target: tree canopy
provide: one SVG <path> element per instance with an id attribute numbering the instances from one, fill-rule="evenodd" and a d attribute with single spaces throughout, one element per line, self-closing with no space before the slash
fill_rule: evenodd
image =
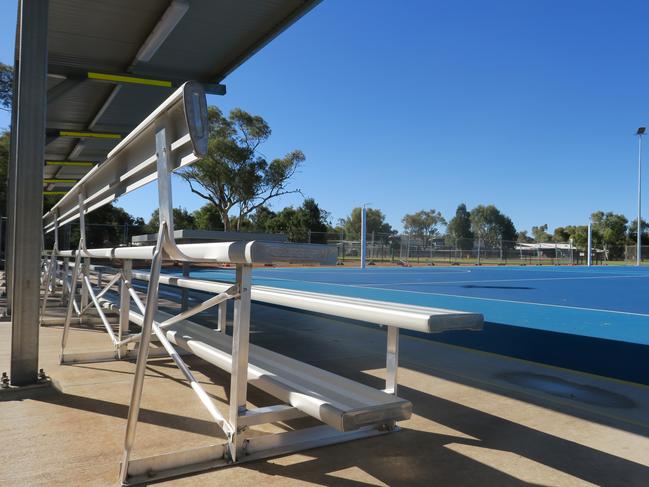
<path id="1" fill-rule="evenodd" d="M 428 241 L 433 238 L 437 237 L 440 233 L 439 227 L 445 225 L 446 221 L 440 212 L 434 209 L 429 210 L 422 210 L 412 214 L 406 214 L 402 219 L 405 231 L 411 234 L 421 237 L 424 241 Z"/>
<path id="2" fill-rule="evenodd" d="M 510 242 L 514 241 L 517 237 L 516 229 L 511 219 L 502 213 L 493 205 L 479 205 L 470 211 L 471 229 L 473 234 L 483 240 L 490 245 L 497 246 L 503 241 Z"/>
<path id="3" fill-rule="evenodd" d="M 289 206 L 276 213 L 263 206 L 258 209 L 253 220 L 254 226 L 256 230 L 272 233 L 285 233 L 291 242 L 301 242 L 326 243 L 327 220 L 328 216 L 327 212 L 322 210 L 313 199 L 307 198 L 300 207 L 296 208 Z"/>
<path id="4" fill-rule="evenodd" d="M 0 133 L 0 215 L 5 216 L 7 215 L 7 202 L 8 172 L 10 148 L 10 137 L 9 132 Z"/>
<path id="5" fill-rule="evenodd" d="M 368 235 L 374 233 L 375 240 L 384 240 L 397 233 L 390 224 L 385 221 L 386 217 L 380 209 L 366 208 L 366 231 Z M 361 232 L 361 215 L 362 211 L 361 207 L 357 207 L 352 210 L 350 215 L 344 220 L 343 225 L 345 231 L 349 238 L 360 238 Z"/>
<path id="6" fill-rule="evenodd" d="M 548 242 L 552 241 L 552 236 L 547 232 L 548 228 L 548 224 L 544 224 L 539 226 L 533 226 L 531 230 L 534 241 L 538 243 Z"/>
<path id="7" fill-rule="evenodd" d="M 466 205 L 463 203 L 457 206 L 455 215 L 449 222 L 447 226 L 447 243 L 458 247 L 458 248 L 466 250 L 472 248 L 473 244 L 473 233 L 471 227 L 470 213 L 467 209 Z"/>
<path id="8" fill-rule="evenodd" d="M 193 212 L 193 216 L 196 229 L 203 230 L 223 230 L 223 222 L 217 209 L 212 203 L 207 203 L 197 210 Z"/>
<path id="9" fill-rule="evenodd" d="M 186 209 L 180 207 L 178 208 L 173 208 L 173 222 L 174 230 L 195 229 L 197 228 L 194 214 L 189 213 Z M 152 212 L 151 216 L 144 229 L 145 233 L 153 234 L 157 233 L 159 228 L 159 210 L 157 209 Z"/>
<path id="10" fill-rule="evenodd" d="M 0 109 L 7 111 L 11 109 L 13 86 L 13 68 L 3 63 L 0 63 Z"/>
<path id="11" fill-rule="evenodd" d="M 242 220 L 258 208 L 267 204 L 270 200 L 279 196 L 300 191 L 288 189 L 289 181 L 305 158 L 304 154 L 299 150 L 293 150 L 282 157 L 269 160 L 260 152 L 260 146 L 269 139 L 271 132 L 270 125 L 261 117 L 247 112 L 238 108 L 232 109 L 227 117 L 216 107 L 209 107 L 208 112 L 210 134 L 207 155 L 202 159 L 180 173 L 181 177 L 189 183 L 192 192 L 214 205 L 219 214 L 225 230 L 229 230 L 232 218 L 230 212 L 236 211 L 237 229 L 241 229 Z"/>

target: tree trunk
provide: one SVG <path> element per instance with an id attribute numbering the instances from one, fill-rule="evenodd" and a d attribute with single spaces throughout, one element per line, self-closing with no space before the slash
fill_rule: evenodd
<path id="1" fill-rule="evenodd" d="M 227 232 L 229 229 L 229 216 L 227 212 L 220 212 L 223 225 L 224 231 L 225 232 Z"/>

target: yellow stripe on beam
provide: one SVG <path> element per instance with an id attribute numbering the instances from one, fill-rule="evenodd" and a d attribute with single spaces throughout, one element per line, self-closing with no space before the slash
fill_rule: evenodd
<path id="1" fill-rule="evenodd" d="M 88 138 L 113 139 L 121 139 L 122 137 L 120 134 L 108 133 L 86 132 L 84 131 L 59 131 L 59 136 L 62 137 Z"/>
<path id="2" fill-rule="evenodd" d="M 108 74 L 92 72 L 88 72 L 87 75 L 88 79 L 92 79 L 120 83 L 127 83 L 172 88 L 172 82 L 165 80 L 159 80 L 129 76 Z"/>
<path id="3" fill-rule="evenodd" d="M 43 195 L 48 196 L 60 196 L 64 195 L 68 193 L 67 191 L 43 191 Z"/>
<path id="4" fill-rule="evenodd" d="M 65 166 L 88 167 L 92 167 L 97 163 L 85 161 L 45 161 L 45 165 L 52 166 Z"/>
<path id="5" fill-rule="evenodd" d="M 47 184 L 66 183 L 76 184 L 79 180 L 77 179 L 67 179 L 51 178 L 47 178 L 42 181 Z"/>

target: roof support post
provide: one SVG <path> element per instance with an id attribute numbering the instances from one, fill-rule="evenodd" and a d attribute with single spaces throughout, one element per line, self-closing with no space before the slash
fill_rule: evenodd
<path id="1" fill-rule="evenodd" d="M 10 181 L 9 187 L 10 229 L 10 262 L 12 329 L 11 366 L 11 384 L 18 386 L 38 383 L 39 308 L 42 219 L 42 190 L 45 131 L 47 80 L 47 42 L 48 2 L 40 0 L 20 0 L 19 5 L 15 65 L 16 80 L 14 85 L 13 116 Z"/>

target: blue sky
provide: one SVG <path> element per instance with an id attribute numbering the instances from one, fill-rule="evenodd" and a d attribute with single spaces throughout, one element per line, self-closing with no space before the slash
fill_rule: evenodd
<path id="1" fill-rule="evenodd" d="M 271 158 L 299 147 L 308 158 L 293 184 L 331 213 L 334 221 L 367 201 L 384 211 L 392 225 L 401 228 L 401 216 L 425 208 L 437 208 L 450 219 L 457 205 L 494 204 L 511 217 L 519 230 L 545 223 L 554 226 L 586 223 L 589 213 L 598 209 L 636 215 L 636 127 L 649 123 L 649 63 L 647 57 L 649 2 L 529 0 L 410 1 L 326 0 L 225 80 L 229 94 L 208 100 L 226 111 L 237 106 L 266 118 L 274 133 L 262 151 Z M 0 20 L 0 62 L 12 62 L 16 1 L 4 0 Z M 154 186 L 120 199 L 120 204 L 133 214 L 148 217 L 155 205 Z M 194 210 L 204 203 L 177 180 L 174 204 Z M 276 200 L 274 209 L 302 202 L 298 195 Z M 8 126 L 8 116 L 0 114 L 0 127 Z M 649 215 L 649 203 L 642 206 Z"/>

